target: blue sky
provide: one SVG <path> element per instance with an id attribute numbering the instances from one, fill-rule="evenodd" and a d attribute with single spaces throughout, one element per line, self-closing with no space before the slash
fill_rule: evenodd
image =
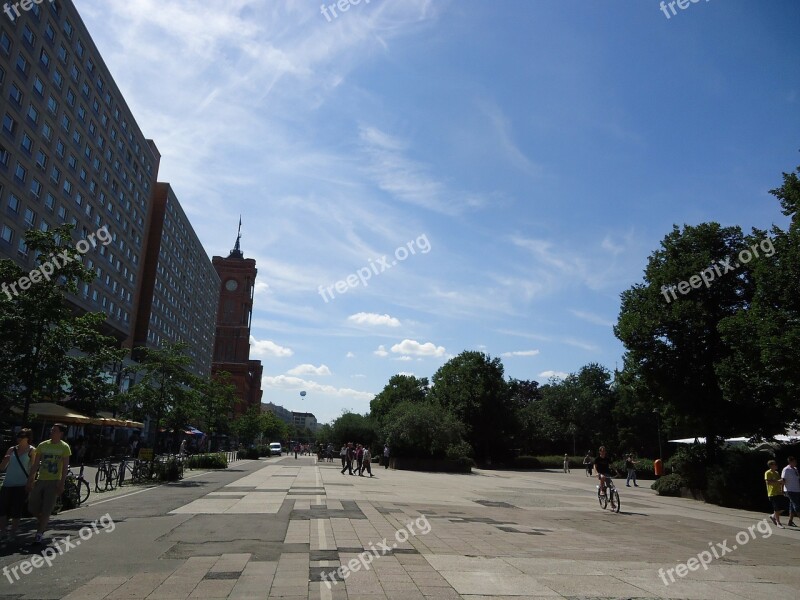
<path id="1" fill-rule="evenodd" d="M 328 21 L 317 2 L 262 0 L 128 0 L 74 0 L 145 135 L 154 139 L 162 154 L 160 180 L 171 183 L 209 255 L 226 255 L 233 246 L 239 214 L 244 218 L 242 250 L 259 264 L 251 354 L 264 362 L 264 399 L 331 421 L 345 409 L 367 412 L 370 399 L 398 372 L 430 377 L 443 363 L 464 350 L 480 350 L 502 358 L 508 376 L 541 382 L 597 361 L 612 370 L 624 351 L 611 330 L 619 311 L 619 293 L 641 280 L 647 257 L 673 225 L 715 221 L 747 229 L 785 222 L 768 190 L 780 184 L 780 173 L 800 165 L 800 37 L 800 5 L 794 0 L 713 0 L 695 3 L 667 19 L 655 0 L 613 2 L 522 0 L 487 1 L 365 0 Z M 373 265 L 370 279 L 324 300 L 319 290 Z M 397 247 L 417 250 L 393 266 Z"/>

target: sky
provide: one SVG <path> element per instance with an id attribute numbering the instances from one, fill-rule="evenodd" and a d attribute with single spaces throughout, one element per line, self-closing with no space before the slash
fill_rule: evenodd
<path id="1" fill-rule="evenodd" d="M 240 213 L 243 221 L 241 248 L 258 266 L 250 356 L 264 362 L 263 399 L 329 422 L 345 410 L 366 413 L 372 398 L 399 372 L 429 378 L 449 359 L 468 349 L 501 358 L 507 377 L 545 382 L 596 362 L 613 371 L 625 351 L 612 329 L 618 318 L 621 292 L 642 281 L 646 261 L 672 227 L 712 221 L 749 229 L 787 223 L 769 191 L 800 164 L 800 4 L 795 0 L 708 0 L 660 8 L 659 1 L 497 0 L 342 0 L 341 6 L 296 0 L 74 0 L 143 133 L 154 140 L 162 155 L 159 180 L 170 182 L 208 254 L 227 256 L 234 244 Z"/>

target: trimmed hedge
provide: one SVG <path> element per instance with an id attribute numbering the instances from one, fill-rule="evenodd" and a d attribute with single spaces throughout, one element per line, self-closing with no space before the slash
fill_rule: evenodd
<path id="1" fill-rule="evenodd" d="M 673 474 L 666 475 L 657 480 L 651 485 L 651 489 L 655 490 L 660 496 L 673 496 L 677 497 L 681 496 L 681 488 L 687 487 L 687 481 L 680 475 L 676 473 L 671 473 Z"/>
<path id="2" fill-rule="evenodd" d="M 260 457 L 259 450 L 252 448 L 250 449 L 246 449 L 238 450 L 237 454 L 237 458 L 240 459 L 256 460 Z"/>
<path id="3" fill-rule="evenodd" d="M 652 460 L 643 458 L 634 458 L 637 479 L 650 480 L 655 480 L 656 478 L 654 470 L 654 465 Z M 625 460 L 623 459 L 612 463 L 612 468 L 619 472 L 619 476 L 623 477 L 627 477 L 627 471 L 625 468 Z"/>
<path id="4" fill-rule="evenodd" d="M 549 455 L 547 456 L 523 456 L 515 457 L 512 461 L 512 467 L 523 469 L 554 469 L 563 470 L 564 457 L 556 455 Z M 568 458 L 570 465 L 570 469 L 583 469 L 583 457 L 572 456 Z"/>
<path id="5" fill-rule="evenodd" d="M 193 469 L 223 469 L 227 468 L 227 456 L 223 453 L 212 453 L 210 454 L 199 454 L 189 457 L 186 467 Z"/>

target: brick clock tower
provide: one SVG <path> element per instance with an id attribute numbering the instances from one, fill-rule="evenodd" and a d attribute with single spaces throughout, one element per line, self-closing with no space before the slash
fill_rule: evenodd
<path id="1" fill-rule="evenodd" d="M 241 230 L 240 218 L 239 231 L 234 248 L 226 258 L 215 255 L 211 261 L 221 281 L 220 296 L 216 324 L 216 333 L 212 366 L 212 375 L 224 370 L 231 374 L 231 382 L 235 385 L 237 401 L 234 408 L 234 416 L 240 415 L 253 406 L 260 407 L 262 392 L 261 388 L 262 366 L 261 361 L 249 359 L 250 341 L 249 343 L 255 280 L 257 272 L 255 259 L 245 259 L 240 248 Z"/>

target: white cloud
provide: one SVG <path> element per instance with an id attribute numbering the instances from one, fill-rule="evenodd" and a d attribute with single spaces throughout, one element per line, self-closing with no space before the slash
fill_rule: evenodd
<path id="1" fill-rule="evenodd" d="M 355 374 L 350 377 L 354 378 L 364 378 L 368 377 L 364 374 Z"/>
<path id="2" fill-rule="evenodd" d="M 361 325 L 382 325 L 392 327 L 398 327 L 402 324 L 398 319 L 386 314 L 381 315 L 374 313 L 359 312 L 348 317 L 348 321 Z"/>
<path id="3" fill-rule="evenodd" d="M 412 372 L 401 372 L 403 371 L 397 373 L 397 375 L 415 377 L 414 373 Z"/>
<path id="4" fill-rule="evenodd" d="M 258 340 L 252 336 L 250 338 L 250 353 L 251 357 L 288 357 L 293 355 L 295 353 L 289 348 L 283 347 L 269 340 Z"/>
<path id="5" fill-rule="evenodd" d="M 354 353 L 349 351 L 346 355 L 346 358 L 354 358 L 355 356 L 355 354 Z"/>
<path id="6" fill-rule="evenodd" d="M 411 361 L 413 360 L 410 356 L 404 355 L 393 360 L 402 361 Z"/>
<path id="7" fill-rule="evenodd" d="M 545 370 L 537 375 L 541 378 L 548 379 L 548 380 L 554 378 L 564 380 L 569 374 L 565 372 L 549 370 Z"/>
<path id="8" fill-rule="evenodd" d="M 290 375 L 311 375 L 322 376 L 331 375 L 331 371 L 327 366 L 323 364 L 317 367 L 311 364 L 301 364 L 286 372 Z"/>
<path id="9" fill-rule="evenodd" d="M 376 351 L 375 350 L 373 354 L 380 357 L 384 357 L 388 355 L 388 353 L 386 350 L 384 345 L 380 345 Z"/>
<path id="10" fill-rule="evenodd" d="M 501 356 L 506 358 L 515 357 L 521 357 L 536 356 L 541 352 L 538 350 L 526 350 L 524 351 L 515 351 L 502 353 Z"/>
<path id="11" fill-rule="evenodd" d="M 398 354 L 421 356 L 434 356 L 439 357 L 444 355 L 446 351 L 444 347 L 436 345 L 430 342 L 422 344 L 414 340 L 405 339 L 400 343 L 392 346 L 391 351 Z"/>
<path id="12" fill-rule="evenodd" d="M 295 377 L 283 375 L 276 376 L 264 376 L 262 379 L 262 388 L 272 388 L 296 390 L 305 390 L 309 392 L 316 392 L 359 400 L 371 400 L 375 397 L 373 393 L 360 391 L 349 388 L 337 388 L 331 385 L 323 385 L 316 382 Z"/>

